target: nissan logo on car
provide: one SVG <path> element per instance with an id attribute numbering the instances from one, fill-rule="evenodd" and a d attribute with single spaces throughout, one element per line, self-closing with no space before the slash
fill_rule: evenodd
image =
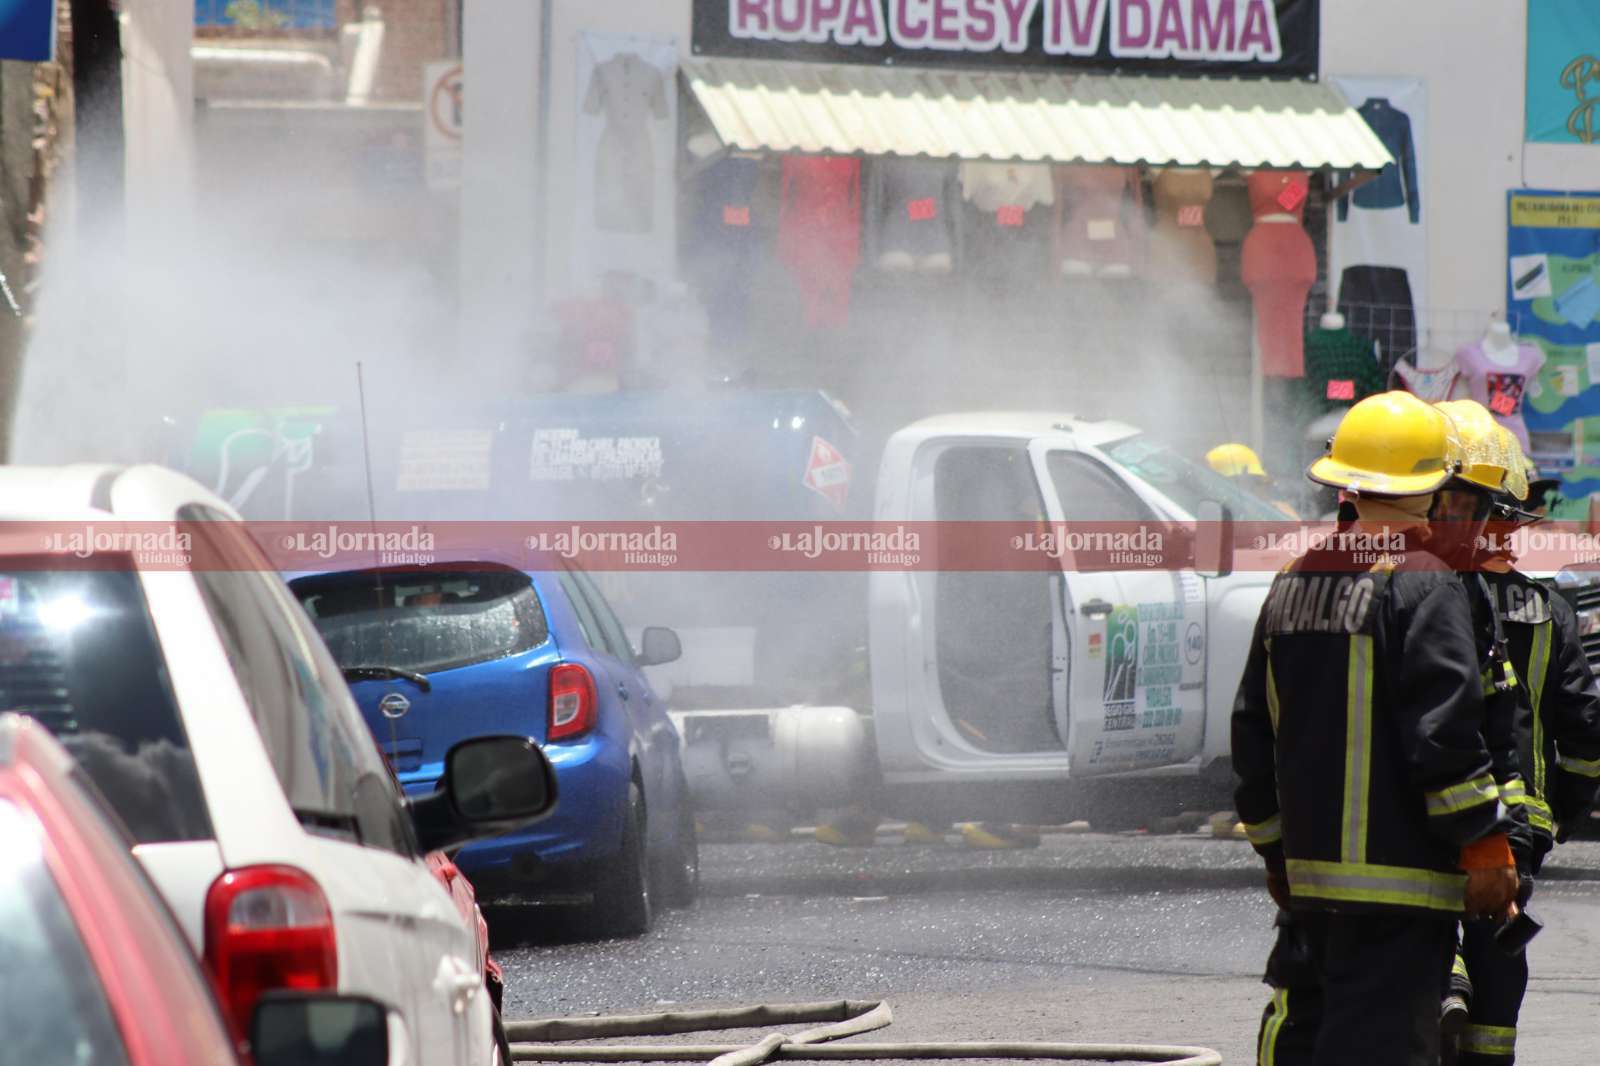
<path id="1" fill-rule="evenodd" d="M 379 703 L 379 709 L 384 716 L 392 720 L 401 718 L 408 712 L 411 702 L 401 693 L 389 693 L 382 697 Z"/>

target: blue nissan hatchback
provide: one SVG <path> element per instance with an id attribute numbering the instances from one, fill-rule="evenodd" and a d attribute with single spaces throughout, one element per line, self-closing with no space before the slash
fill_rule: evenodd
<path id="1" fill-rule="evenodd" d="M 458 561 L 411 568 L 358 570 L 297 576 L 289 582 L 348 679 L 364 717 L 408 793 L 432 792 L 450 746 L 478 734 L 520 733 L 537 739 L 555 769 L 561 801 L 552 815 L 526 830 L 469 845 L 454 859 L 484 899 L 587 894 L 598 931 L 611 935 L 640 935 L 649 929 L 656 900 L 681 907 L 692 903 L 698 884 L 698 856 L 677 731 L 641 668 L 678 659 L 681 645 L 671 629 L 643 629 L 637 653 L 593 579 L 574 567 L 529 572 L 482 561 Z"/>

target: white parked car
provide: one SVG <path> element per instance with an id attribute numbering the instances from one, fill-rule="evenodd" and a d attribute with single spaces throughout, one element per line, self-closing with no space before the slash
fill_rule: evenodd
<path id="1" fill-rule="evenodd" d="M 498 1061 L 494 1013 L 477 959 L 476 933 L 422 857 L 426 852 L 522 824 L 549 809 L 555 779 L 535 745 L 523 738 L 485 738 L 455 748 L 441 792 L 417 800 L 403 798 L 320 638 L 232 510 L 191 480 L 162 468 L 0 468 L 0 708 L 35 716 L 61 739 L 127 826 L 140 862 L 166 898 L 215 981 L 226 1014 L 242 1038 L 257 999 L 272 988 L 322 988 L 379 999 L 404 1016 L 412 1062 L 481 1066 Z"/>

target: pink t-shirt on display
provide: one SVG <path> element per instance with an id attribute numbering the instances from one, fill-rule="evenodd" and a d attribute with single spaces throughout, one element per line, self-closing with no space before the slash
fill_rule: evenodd
<path id="1" fill-rule="evenodd" d="M 1528 344 L 1517 344 L 1517 359 L 1508 366 L 1487 355 L 1481 341 L 1463 347 L 1456 352 L 1457 365 L 1468 386 L 1471 398 L 1488 408 L 1500 424 L 1512 432 L 1526 451 L 1529 447 L 1529 439 L 1522 413 L 1526 392 L 1544 365 L 1545 356 L 1541 348 Z"/>

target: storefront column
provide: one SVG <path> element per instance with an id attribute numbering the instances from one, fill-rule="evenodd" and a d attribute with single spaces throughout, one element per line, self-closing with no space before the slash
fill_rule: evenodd
<path id="1" fill-rule="evenodd" d="M 497 0 L 465 0 L 462 19 L 464 108 L 460 241 L 460 345 L 463 358 L 475 363 L 508 359 L 526 351 L 538 308 L 542 305 L 540 266 L 542 243 L 538 218 L 544 182 L 538 145 L 542 117 L 541 90 L 544 50 L 541 32 L 547 0 L 504 3 Z"/>

